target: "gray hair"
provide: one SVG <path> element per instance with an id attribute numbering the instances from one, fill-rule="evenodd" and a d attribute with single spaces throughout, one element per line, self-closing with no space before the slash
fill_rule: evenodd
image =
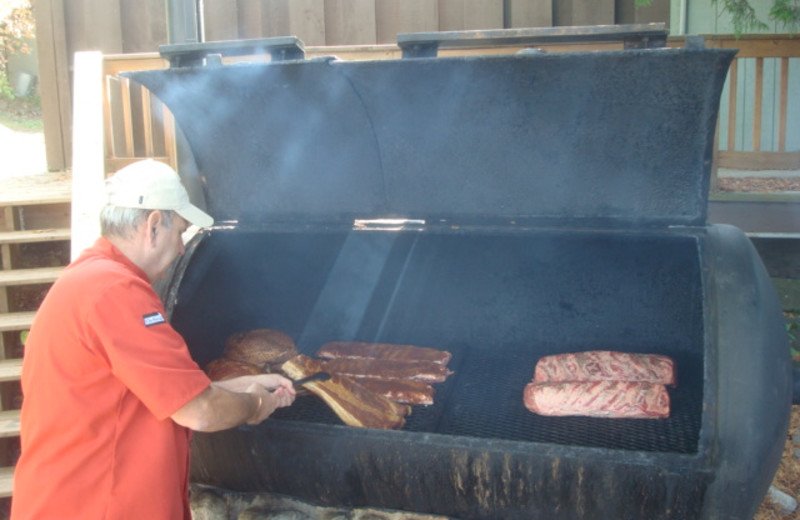
<path id="1" fill-rule="evenodd" d="M 146 221 L 149 214 L 154 210 L 150 209 L 132 208 L 121 207 L 112 205 L 106 205 L 101 211 L 100 215 L 101 235 L 107 238 L 114 236 L 123 237 L 131 237 L 137 228 Z M 164 226 L 169 229 L 172 225 L 173 217 L 175 212 L 171 210 L 159 210 L 164 216 Z"/>

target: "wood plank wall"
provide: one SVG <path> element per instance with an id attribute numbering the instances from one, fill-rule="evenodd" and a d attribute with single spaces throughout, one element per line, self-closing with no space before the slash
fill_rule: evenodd
<path id="1" fill-rule="evenodd" d="M 374 45 L 395 43 L 397 33 L 554 26 L 559 25 L 590 25 L 614 23 L 636 23 L 632 0 L 204 0 L 202 17 L 204 41 L 213 41 L 281 36 L 297 36 L 308 46 Z M 40 59 L 40 84 L 44 121 L 48 168 L 55 171 L 68 169 L 71 163 L 72 136 L 73 58 L 77 51 L 100 51 L 103 55 L 156 52 L 159 45 L 168 43 L 167 4 L 164 0 L 37 0 L 33 3 L 37 26 L 37 41 Z M 660 7 L 663 18 L 655 21 L 669 22 L 669 0 L 654 0 L 652 5 Z"/>
<path id="2" fill-rule="evenodd" d="M 73 60 L 76 52 L 85 51 L 99 51 L 103 54 L 149 52 L 156 51 L 159 45 L 167 42 L 166 6 L 164 0 L 139 0 L 135 2 L 120 0 L 37 0 L 32 4 L 36 23 L 36 35 L 39 60 L 39 81 L 42 106 L 48 170 L 62 171 L 71 167 L 72 159 Z"/>

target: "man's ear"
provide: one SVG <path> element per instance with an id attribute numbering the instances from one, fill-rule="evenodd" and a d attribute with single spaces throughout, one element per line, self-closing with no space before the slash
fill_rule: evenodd
<path id="1" fill-rule="evenodd" d="M 162 212 L 158 210 L 152 210 L 148 215 L 146 221 L 146 230 L 148 241 L 151 245 L 155 245 L 155 242 L 159 232 L 163 218 Z"/>

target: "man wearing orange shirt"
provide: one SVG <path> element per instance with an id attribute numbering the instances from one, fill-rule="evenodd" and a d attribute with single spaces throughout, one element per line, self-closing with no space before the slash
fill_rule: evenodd
<path id="1" fill-rule="evenodd" d="M 184 250 L 181 235 L 189 225 L 210 226 L 213 218 L 191 204 L 177 174 L 165 164 L 150 160 L 133 163 L 115 174 L 107 183 L 108 203 L 101 213 L 101 237 L 64 271 L 40 306 L 26 342 L 22 373 L 21 456 L 16 467 L 11 519 L 191 520 L 188 498 L 189 447 L 191 431 L 216 431 L 244 424 L 259 424 L 279 407 L 290 406 L 296 395 L 289 380 L 273 373 L 212 383 L 191 358 L 184 340 L 166 321 L 164 307 L 152 286 Z"/>

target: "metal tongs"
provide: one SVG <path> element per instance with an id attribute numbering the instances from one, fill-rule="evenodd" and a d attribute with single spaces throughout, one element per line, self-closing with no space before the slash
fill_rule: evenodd
<path id="1" fill-rule="evenodd" d="M 331 378 L 331 374 L 326 372 L 318 372 L 309 376 L 293 381 L 293 386 L 297 391 L 298 396 L 310 394 L 309 390 L 303 387 L 303 385 L 309 382 L 316 381 L 326 381 Z"/>
<path id="2" fill-rule="evenodd" d="M 331 374 L 326 372 L 318 372 L 309 376 L 293 381 L 293 385 L 296 389 L 305 384 L 312 381 L 325 381 L 331 379 Z"/>
<path id="3" fill-rule="evenodd" d="M 305 389 L 299 387 L 309 382 L 316 381 L 325 381 L 331 379 L 331 374 L 326 372 L 318 372 L 309 376 L 293 381 L 293 387 L 301 393 L 305 392 Z M 276 390 L 271 388 L 270 392 L 274 392 Z"/>

